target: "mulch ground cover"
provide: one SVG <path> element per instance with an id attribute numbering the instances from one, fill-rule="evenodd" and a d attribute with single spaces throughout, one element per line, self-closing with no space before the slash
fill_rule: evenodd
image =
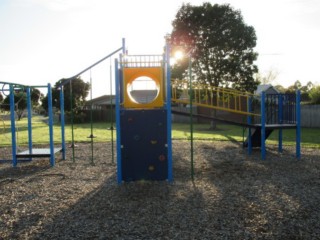
<path id="1" fill-rule="evenodd" d="M 0 239 L 320 239 L 320 149 L 302 149 L 302 160 L 295 159 L 295 147 L 284 147 L 283 153 L 277 153 L 277 146 L 268 146 L 266 161 L 260 160 L 260 151 L 255 149 L 250 157 L 238 142 L 195 142 L 194 152 L 195 174 L 193 183 L 190 177 L 190 147 L 188 141 L 173 141 L 174 183 L 144 181 L 125 183 L 118 185 L 116 181 L 116 164 L 111 162 L 111 143 L 94 143 L 94 164 L 91 164 L 91 153 L 90 144 L 79 144 L 75 151 L 75 163 L 71 159 L 71 148 L 67 152 L 67 160 L 59 160 L 61 156 L 57 155 L 56 167 L 50 167 L 49 159 L 38 159 L 28 163 L 19 164 L 15 169 L 9 164 L 0 164 Z M 2 154 L 7 149 L 1 148 Z"/>

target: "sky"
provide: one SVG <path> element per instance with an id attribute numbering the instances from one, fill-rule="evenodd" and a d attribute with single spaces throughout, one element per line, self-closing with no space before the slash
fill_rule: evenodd
<path id="1" fill-rule="evenodd" d="M 117 0 L 113 1 L 101 0 L 0 0 L 0 82 L 14 82 L 28 85 L 53 84 L 62 78 L 67 78 L 73 76 L 103 57 L 121 47 L 122 38 L 126 38 L 126 44 L 129 54 L 161 54 L 165 43 L 164 36 L 172 30 L 172 23 L 177 12 L 183 3 L 189 3 L 193 5 L 200 5 L 205 1 L 195 0 Z M 320 0 L 207 0 L 207 2 L 221 4 L 227 3 L 241 12 L 246 24 L 254 27 L 257 37 L 257 44 L 255 51 L 260 54 L 256 63 L 262 76 L 272 71 L 277 73 L 277 77 L 272 83 L 288 87 L 298 80 L 304 85 L 310 81 L 316 84 L 320 84 L 320 77 L 318 69 L 320 62 L 318 58 L 320 54 Z M 88 72 L 81 77 L 86 81 L 90 81 L 91 76 L 94 97 L 110 93 L 110 79 L 115 78 L 109 73 L 113 71 L 113 58 Z"/>

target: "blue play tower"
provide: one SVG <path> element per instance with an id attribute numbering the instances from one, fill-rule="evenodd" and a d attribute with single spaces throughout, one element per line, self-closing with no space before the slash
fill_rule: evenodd
<path id="1" fill-rule="evenodd" d="M 171 134 L 171 99 L 170 76 L 169 49 L 167 44 L 165 55 L 132 55 L 124 54 L 115 62 L 116 80 L 116 119 L 117 141 L 117 174 L 119 184 L 123 181 L 152 180 L 165 180 L 172 181 L 172 157 Z"/>

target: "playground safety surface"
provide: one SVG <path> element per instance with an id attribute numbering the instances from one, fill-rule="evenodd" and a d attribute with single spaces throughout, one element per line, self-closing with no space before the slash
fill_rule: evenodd
<path id="1" fill-rule="evenodd" d="M 77 144 L 75 164 L 71 159 L 71 148 L 67 152 L 67 160 L 58 160 L 56 166 L 51 169 L 48 158 L 37 159 L 32 162 L 18 164 L 18 168 L 12 168 L 10 164 L 0 164 L 0 239 L 258 239 L 317 239 L 320 235 L 320 212 L 319 208 L 320 196 L 320 149 L 302 149 L 302 160 L 296 160 L 294 147 L 285 146 L 283 154 L 277 153 L 277 146 L 267 146 L 267 161 L 260 160 L 260 151 L 256 149 L 250 157 L 238 142 L 195 142 L 194 152 L 195 168 L 195 182 L 190 181 L 190 147 L 188 141 L 173 141 L 174 182 L 134 182 L 118 185 L 116 181 L 116 164 L 111 162 L 111 143 L 94 143 L 94 165 L 91 164 L 91 151 L 89 143 Z"/>

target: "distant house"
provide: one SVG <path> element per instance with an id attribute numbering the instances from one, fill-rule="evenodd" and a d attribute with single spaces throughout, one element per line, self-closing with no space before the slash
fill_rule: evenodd
<path id="1" fill-rule="evenodd" d="M 115 104 L 115 97 L 113 94 L 112 96 L 108 95 L 105 95 L 98 97 L 91 100 L 86 101 L 86 103 L 84 107 L 84 110 L 88 110 L 91 109 L 91 103 L 92 105 L 92 109 L 95 110 L 102 110 L 110 108 L 111 104 L 113 107 Z"/>
<path id="2" fill-rule="evenodd" d="M 262 92 L 265 92 L 267 94 L 279 94 L 280 92 L 279 90 L 270 84 L 262 84 L 264 85 L 260 85 L 256 88 L 258 89 L 254 92 L 256 95 L 261 95 Z"/>
<path id="3" fill-rule="evenodd" d="M 116 98 L 115 95 L 109 96 L 111 95 L 105 95 L 86 101 L 86 103 L 83 110 L 87 110 L 91 109 L 91 103 L 92 105 L 92 109 L 95 110 L 100 110 L 109 109 L 111 105 L 115 105 Z M 133 90 L 129 92 L 131 96 L 135 102 L 143 104 L 143 103 L 147 103 L 151 102 L 157 97 L 158 91 L 159 90 Z"/>

